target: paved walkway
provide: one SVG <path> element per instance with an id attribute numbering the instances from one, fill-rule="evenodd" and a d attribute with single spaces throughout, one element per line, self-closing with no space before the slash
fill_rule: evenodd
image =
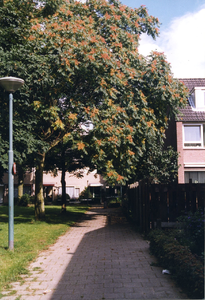
<path id="1" fill-rule="evenodd" d="M 96 207 L 89 210 L 83 218 L 54 244 L 47 250 L 42 252 L 35 261 L 29 267 L 32 275 L 28 277 L 24 277 L 23 283 L 17 282 L 13 284 L 13 289 L 17 290 L 17 294 L 3 298 L 5 300 L 12 300 L 16 299 L 27 300 L 106 300 L 116 299 L 118 300 L 133 299 L 188 299 L 175 285 L 169 275 L 163 275 L 161 268 L 151 266 L 150 264 L 156 260 L 149 253 L 149 244 L 137 233 L 132 230 L 118 209 L 105 209 Z"/>

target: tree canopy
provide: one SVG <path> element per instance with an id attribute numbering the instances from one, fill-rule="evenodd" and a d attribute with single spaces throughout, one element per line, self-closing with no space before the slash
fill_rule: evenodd
<path id="1" fill-rule="evenodd" d="M 137 9 L 132 9 L 114 0 L 107 1 L 89 0 L 84 3 L 75 1 L 45 1 L 36 5 L 35 1 L 28 1 L 6 0 L 0 10 L 1 21 L 0 26 L 0 52 L 1 76 L 17 76 L 25 79 L 25 87 L 18 93 L 19 103 L 19 117 L 23 110 L 27 115 L 26 121 L 29 126 L 29 138 L 36 142 L 35 147 L 32 151 L 35 155 L 35 159 L 38 182 L 36 182 L 36 215 L 44 214 L 42 190 L 42 177 L 46 153 L 63 141 L 70 141 L 74 149 L 82 151 L 91 158 L 90 163 L 112 184 L 118 183 L 123 184 L 135 178 L 138 171 L 146 154 L 152 156 L 152 146 L 163 143 L 164 134 L 170 114 L 175 114 L 178 107 L 184 103 L 186 96 L 185 88 L 179 81 L 173 78 L 170 67 L 163 53 L 152 52 L 148 58 L 139 54 L 138 49 L 141 33 L 146 33 L 154 38 L 159 34 L 159 23 L 158 19 L 148 14 L 146 7 L 142 6 Z M 88 121 L 93 122 L 93 129 L 86 133 L 82 125 Z M 19 122 L 19 130 L 24 128 L 25 123 Z"/>

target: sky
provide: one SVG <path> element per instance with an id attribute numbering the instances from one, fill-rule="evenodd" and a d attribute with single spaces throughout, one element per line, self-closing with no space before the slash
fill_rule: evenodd
<path id="1" fill-rule="evenodd" d="M 148 55 L 152 50 L 156 50 L 160 52 L 164 52 L 171 65 L 171 70 L 175 78 L 205 78 L 205 0 L 121 0 L 121 3 L 133 8 L 137 8 L 141 5 L 145 5 L 148 9 L 148 13 L 158 18 L 161 24 L 160 29 L 160 36 L 154 40 L 145 34 L 142 35 L 140 43 L 139 52 L 144 55 Z"/>

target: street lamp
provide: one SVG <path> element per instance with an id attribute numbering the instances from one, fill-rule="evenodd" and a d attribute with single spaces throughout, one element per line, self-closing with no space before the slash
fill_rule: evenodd
<path id="1" fill-rule="evenodd" d="M 12 170 L 13 170 L 13 120 L 13 93 L 18 89 L 24 84 L 24 80 L 19 78 L 13 77 L 3 77 L 5 78 L 0 78 L 0 86 L 2 86 L 8 93 L 9 91 L 9 138 L 8 167 L 8 181 L 9 203 L 9 234 L 8 245 L 10 250 L 14 250 L 14 191 L 13 174 Z"/>

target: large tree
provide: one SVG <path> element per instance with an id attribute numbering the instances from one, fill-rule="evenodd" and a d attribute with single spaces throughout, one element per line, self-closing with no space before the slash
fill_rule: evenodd
<path id="1" fill-rule="evenodd" d="M 131 61 L 132 66 L 135 73 L 131 79 L 125 72 L 120 75 L 127 79 L 126 87 L 122 94 L 119 93 L 115 99 L 109 99 L 108 102 L 104 101 L 95 115 L 90 117 L 94 125 L 92 136 L 91 148 L 88 142 L 86 147 L 95 154 L 92 158 L 93 163 L 95 163 L 97 168 L 111 184 L 131 182 L 145 178 L 152 179 L 159 181 L 166 181 L 175 180 L 177 173 L 177 156 L 172 149 L 164 150 L 165 131 L 168 125 L 169 119 L 178 112 L 178 108 L 186 102 L 187 92 L 184 86 L 177 80 L 173 78 L 170 68 L 170 64 L 166 60 L 166 58 L 163 53 L 154 52 L 148 57 L 139 56 L 136 52 L 136 59 Z M 165 161 L 169 161 L 173 171 L 168 172 L 164 168 Z"/>
<path id="2" fill-rule="evenodd" d="M 43 173 L 46 153 L 52 149 L 66 138 L 71 140 L 76 148 L 92 154 L 92 164 L 112 183 L 124 183 L 131 179 L 139 166 L 140 160 L 147 150 L 151 149 L 153 141 L 160 143 L 163 137 L 167 121 L 167 113 L 176 112 L 176 108 L 183 103 L 186 95 L 183 85 L 173 79 L 170 68 L 163 54 L 153 53 L 147 59 L 138 54 L 138 50 L 140 34 L 144 32 L 155 38 L 158 34 L 158 19 L 148 15 L 146 7 L 142 6 L 137 9 L 132 9 L 116 1 L 102 1 L 90 0 L 85 2 L 63 1 L 46 1 L 37 7 L 32 4 L 33 9 L 25 22 L 30 22 L 25 30 L 20 31 L 22 26 L 19 21 L 15 27 L 21 38 L 17 48 L 12 40 L 7 42 L 13 50 L 3 47 L 1 43 L 5 75 L 17 75 L 25 79 L 26 84 L 21 97 L 29 103 L 29 107 L 32 111 L 30 119 L 35 120 L 30 133 L 41 142 L 36 155 L 36 218 L 43 218 L 45 214 L 43 198 Z M 88 119 L 93 123 L 94 129 L 84 135 L 83 125 Z M 16 0 L 9 0 L 4 3 L 4 8 L 14 4 L 18 6 Z M 19 6 L 18 15 L 25 10 L 24 6 Z M 9 63 L 10 68 L 5 64 L 6 58 Z"/>
<path id="3" fill-rule="evenodd" d="M 0 77 L 10 76 L 21 77 L 27 81 L 30 74 L 28 74 L 27 65 L 28 58 L 30 53 L 28 49 L 28 39 L 30 35 L 30 31 L 32 26 L 31 21 L 39 12 L 34 1 L 3 1 L 0 6 Z M 23 174 L 28 167 L 33 165 L 33 160 L 30 155 L 43 147 L 43 142 L 38 139 L 38 137 L 32 134 L 33 127 L 36 126 L 36 120 L 33 114 L 33 110 L 30 104 L 30 94 L 29 87 L 25 85 L 20 91 L 15 92 L 14 97 L 13 127 L 14 147 L 14 160 L 17 164 L 17 168 L 20 188 L 19 191 L 20 196 L 22 193 Z M 2 171 L 0 176 L 1 178 L 8 166 L 8 151 L 9 147 L 8 138 L 9 128 L 8 130 L 9 119 L 8 94 L 1 88 L 0 91 L 0 137 L 1 141 L 0 152 L 0 167 Z"/>

